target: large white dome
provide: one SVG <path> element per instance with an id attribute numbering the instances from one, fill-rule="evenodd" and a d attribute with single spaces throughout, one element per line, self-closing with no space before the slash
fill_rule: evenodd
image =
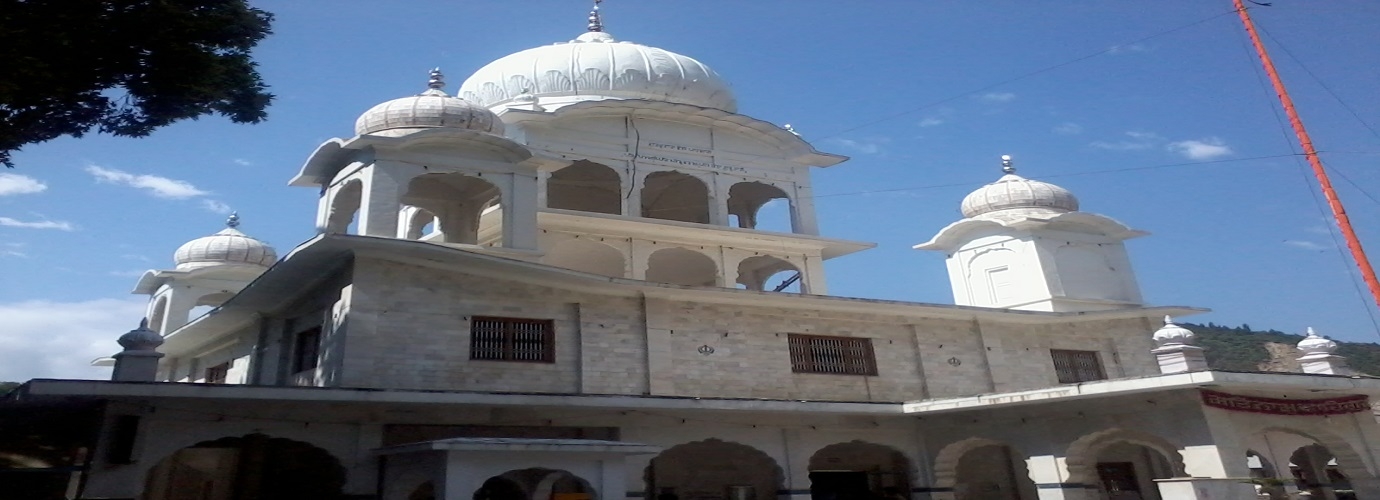
<path id="1" fill-rule="evenodd" d="M 591 31 L 572 41 L 525 50 L 499 59 L 481 68 L 463 83 L 458 93 L 461 98 L 492 108 L 514 101 L 522 102 L 537 98 L 542 107 L 550 109 L 582 101 L 610 99 L 641 99 L 685 104 L 736 112 L 736 101 L 727 83 L 709 67 L 692 58 L 657 48 L 616 40 L 606 33 Z"/>
<path id="2" fill-rule="evenodd" d="M 377 105 L 363 113 L 357 120 L 355 126 L 356 135 L 376 134 L 398 136 L 422 129 L 447 127 L 473 130 L 500 135 L 505 131 L 500 119 L 485 107 L 449 95 L 440 89 L 444 86 L 443 76 L 438 68 L 431 71 L 427 90 L 417 95 L 391 100 Z"/>
<path id="3" fill-rule="evenodd" d="M 1022 208 L 1031 209 L 1043 209 L 1058 212 L 1073 212 L 1079 209 L 1078 200 L 1071 192 L 1057 185 L 1029 179 L 1016 175 L 1013 168 L 1008 168 L 1006 174 L 995 182 L 984 186 L 966 196 L 961 205 L 961 211 L 964 216 L 970 218 L 1002 210 Z"/>
<path id="4" fill-rule="evenodd" d="M 269 268 L 277 259 L 276 252 L 272 247 L 237 230 L 238 216 L 233 213 L 227 223 L 227 228 L 212 235 L 192 240 L 178 248 L 174 256 L 177 271 L 185 271 L 208 267 L 228 265 L 249 265 Z"/>

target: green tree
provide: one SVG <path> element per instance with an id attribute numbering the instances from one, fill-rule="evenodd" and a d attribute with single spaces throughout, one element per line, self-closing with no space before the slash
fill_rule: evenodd
<path id="1" fill-rule="evenodd" d="M 0 397 L 6 394 L 21 384 L 16 382 L 0 382 Z"/>
<path id="2" fill-rule="evenodd" d="M 272 15 L 238 0 L 0 0 L 0 163 L 13 168 L 11 154 L 26 145 L 66 136 L 80 137 L 93 129 L 118 136 L 142 137 L 169 123 L 215 113 L 238 123 L 258 123 L 266 117 L 265 109 L 272 100 L 250 54 L 253 47 L 271 32 Z"/>

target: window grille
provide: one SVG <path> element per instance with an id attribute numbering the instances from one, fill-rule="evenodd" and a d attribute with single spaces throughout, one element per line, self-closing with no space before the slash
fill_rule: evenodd
<path id="1" fill-rule="evenodd" d="M 514 318 L 480 317 L 476 316 L 471 319 L 471 359 L 554 363 L 554 324 L 552 320 L 541 320 Z"/>
<path id="2" fill-rule="evenodd" d="M 321 329 L 319 326 L 296 334 L 293 367 L 294 373 L 315 369 L 319 363 Z"/>
<path id="3" fill-rule="evenodd" d="M 1103 380 L 1107 378 L 1096 351 L 1060 350 L 1050 350 L 1059 383 L 1073 383 Z"/>
<path id="4" fill-rule="evenodd" d="M 205 369 L 204 376 L 204 383 L 219 384 L 223 384 L 227 382 L 228 372 L 230 365 L 229 361 Z"/>
<path id="5" fill-rule="evenodd" d="M 788 341 L 793 373 L 815 373 L 877 376 L 875 357 L 870 339 L 864 338 L 838 337 L 797 334 L 788 334 Z"/>

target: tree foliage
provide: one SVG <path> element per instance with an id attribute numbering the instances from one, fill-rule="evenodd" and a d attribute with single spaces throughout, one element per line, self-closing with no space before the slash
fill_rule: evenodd
<path id="1" fill-rule="evenodd" d="M 262 122 L 271 99 L 250 55 L 252 48 L 271 32 L 272 14 L 249 6 L 246 0 L 0 0 L 0 115 L 0 163 L 13 168 L 11 154 L 22 147 L 66 135 L 79 137 L 92 130 L 119 136 L 140 137 L 176 121 L 216 113 L 238 123 Z"/>
<path id="2" fill-rule="evenodd" d="M 1303 340 L 1305 336 L 1285 333 L 1276 330 L 1254 331 L 1246 323 L 1236 328 L 1210 323 L 1202 325 L 1184 323 L 1180 325 L 1197 333 L 1197 345 L 1203 348 L 1209 365 L 1212 369 L 1236 371 L 1260 371 L 1264 365 L 1272 361 L 1272 355 L 1266 347 L 1267 343 L 1284 344 L 1291 347 Z M 1337 354 L 1346 358 L 1349 367 L 1362 373 L 1380 375 L 1380 345 L 1373 343 L 1338 342 Z"/>
<path id="3" fill-rule="evenodd" d="M 15 382 L 6 382 L 0 381 L 0 395 L 1 397 L 22 384 Z"/>

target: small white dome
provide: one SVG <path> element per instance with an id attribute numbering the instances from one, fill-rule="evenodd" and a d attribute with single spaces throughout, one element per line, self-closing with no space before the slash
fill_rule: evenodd
<path id="1" fill-rule="evenodd" d="M 1297 344 L 1297 348 L 1301 351 L 1304 356 L 1313 355 L 1325 355 L 1332 354 L 1338 347 L 1336 342 L 1318 335 L 1313 328 L 1308 327 L 1306 338 Z"/>
<path id="2" fill-rule="evenodd" d="M 549 109 L 584 101 L 610 99 L 641 99 L 692 105 L 735 112 L 736 101 L 727 83 L 712 69 L 692 58 L 661 49 L 628 42 L 619 42 L 603 31 L 590 31 L 569 42 L 528 49 L 503 57 L 479 69 L 462 84 L 458 94 L 465 99 L 491 108 L 512 102 L 518 99 L 539 99 L 542 106 Z M 591 30 L 599 29 L 596 20 L 592 19 Z"/>
<path id="3" fill-rule="evenodd" d="M 1044 209 L 1061 213 L 1078 211 L 1079 205 L 1078 201 L 1071 192 L 1057 185 L 1027 179 L 1017 175 L 1010 156 L 1005 154 L 1002 158 L 1004 175 L 995 182 L 984 186 L 966 196 L 961 205 L 961 211 L 964 216 L 970 218 L 989 213 L 1010 209 Z"/>
<path id="4" fill-rule="evenodd" d="M 1160 348 L 1169 345 L 1193 345 L 1196 340 L 1196 334 L 1193 332 L 1174 323 L 1173 318 L 1169 316 L 1165 316 L 1164 321 L 1164 325 L 1153 334 L 1153 339 Z"/>
<path id="5" fill-rule="evenodd" d="M 227 222 L 227 228 L 212 235 L 189 241 L 177 249 L 174 256 L 177 270 L 182 271 L 224 265 L 250 265 L 264 267 L 270 267 L 277 259 L 276 252 L 272 247 L 237 230 L 239 217 L 233 213 Z"/>
<path id="6" fill-rule="evenodd" d="M 420 94 L 392 100 L 376 105 L 361 115 L 354 126 L 356 135 L 376 134 L 385 135 L 400 135 L 422 128 L 455 128 L 473 130 L 500 135 L 504 133 L 504 126 L 500 119 L 487 108 L 447 94 L 440 89 L 445 85 L 440 70 L 432 70 L 428 89 Z"/>

